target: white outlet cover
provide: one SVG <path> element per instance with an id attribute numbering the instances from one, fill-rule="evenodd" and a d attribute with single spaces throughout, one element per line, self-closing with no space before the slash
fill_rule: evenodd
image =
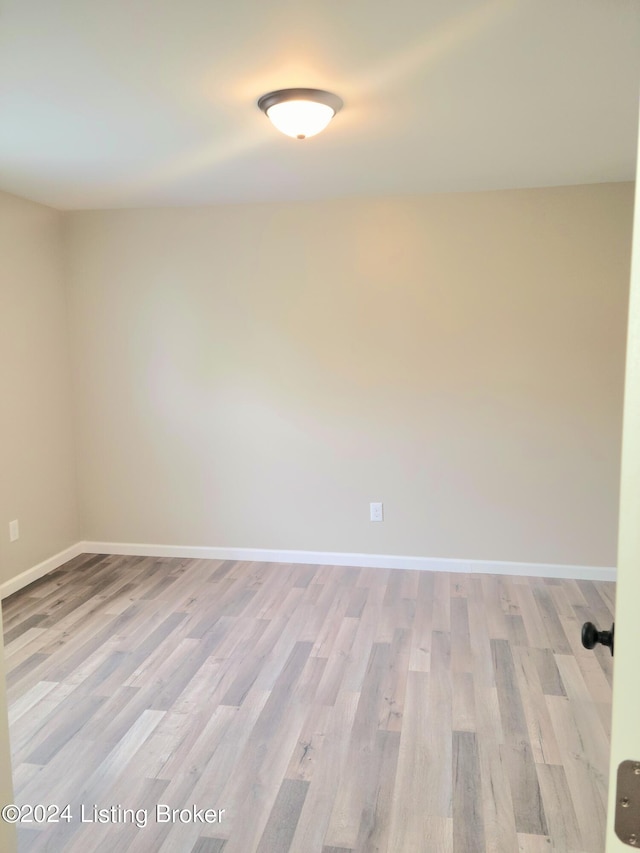
<path id="1" fill-rule="evenodd" d="M 19 524 L 18 520 L 14 520 L 9 523 L 9 537 L 11 542 L 16 541 L 19 537 Z"/>
<path id="2" fill-rule="evenodd" d="M 371 502 L 370 505 L 370 520 L 373 522 L 383 522 L 383 502 Z"/>

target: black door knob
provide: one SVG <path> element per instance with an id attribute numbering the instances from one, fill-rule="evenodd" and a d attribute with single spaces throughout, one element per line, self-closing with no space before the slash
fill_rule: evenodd
<path id="1" fill-rule="evenodd" d="M 594 624 L 590 622 L 585 622 L 582 628 L 582 643 L 585 648 L 592 649 L 599 643 L 610 648 L 612 657 L 614 653 L 614 624 L 612 624 L 610 631 L 599 631 Z"/>

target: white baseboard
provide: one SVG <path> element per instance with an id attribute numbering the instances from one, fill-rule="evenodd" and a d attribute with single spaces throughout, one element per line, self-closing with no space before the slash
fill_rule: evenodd
<path id="1" fill-rule="evenodd" d="M 209 547 L 87 541 L 81 541 L 75 544 L 0 585 L 0 600 L 30 584 L 82 553 L 199 559 L 236 560 L 241 561 L 344 566 L 463 573 L 481 573 L 503 575 L 608 581 L 616 582 L 616 568 L 555 564 L 435 558 L 332 552 L 240 548 Z"/>
<path id="2" fill-rule="evenodd" d="M 440 571 L 462 573 L 482 573 L 534 577 L 612 581 L 616 581 L 616 569 L 612 567 L 600 567 L 554 564 L 416 557 L 333 552 L 188 546 L 84 541 L 79 544 L 81 553 L 94 553 L 133 556 L 170 557 L 196 559 L 214 559 L 297 564 L 331 565 L 393 569 L 410 569 L 424 571 Z"/>
<path id="3" fill-rule="evenodd" d="M 42 577 L 85 551 L 80 547 L 86 543 L 78 542 L 49 558 L 23 572 L 0 585 L 0 601 L 10 595 Z"/>

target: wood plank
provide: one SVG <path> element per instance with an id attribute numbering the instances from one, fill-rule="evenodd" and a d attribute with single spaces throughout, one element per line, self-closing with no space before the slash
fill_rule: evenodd
<path id="1" fill-rule="evenodd" d="M 589 752 L 590 744 L 584 742 L 576 725 L 575 710 L 569 698 L 548 696 L 546 700 L 562 754 L 563 766 L 581 837 L 580 849 L 592 853 L 602 853 L 605 835 L 607 795 L 607 777 L 591 765 Z"/>
<path id="2" fill-rule="evenodd" d="M 532 658 L 532 654 L 541 650 L 517 647 L 513 651 L 514 664 L 527 725 L 528 734 L 534 760 L 537 764 L 560 764 L 562 760 L 549 714 L 535 662 Z"/>
<path id="3" fill-rule="evenodd" d="M 257 853 L 272 853 L 272 851 L 280 851 L 285 853 L 289 850 L 308 789 L 309 783 L 305 781 L 284 779 L 282 783 L 267 823 L 257 848 Z"/>
<path id="4" fill-rule="evenodd" d="M 482 850 L 485 846 L 480 769 L 476 733 L 453 731 L 453 853 L 465 853 L 469 851 Z"/>
<path id="5" fill-rule="evenodd" d="M 582 844 L 580 831 L 565 772 L 563 766 L 549 765 L 539 765 L 537 769 L 550 835 L 556 848 L 567 850 L 579 850 Z"/>
<path id="6" fill-rule="evenodd" d="M 476 732 L 476 724 L 475 695 L 473 674 L 465 672 L 452 672 L 452 727 L 454 731 Z"/>
<path id="7" fill-rule="evenodd" d="M 408 676 L 404 718 L 400 741 L 397 771 L 391 807 L 389 851 L 420 850 L 425 842 L 427 803 L 425 782 L 431 758 L 427 736 L 430 723 L 428 716 L 429 686 L 430 673 L 410 672 Z"/>
<path id="8" fill-rule="evenodd" d="M 533 590 L 533 596 L 536 603 L 550 643 L 550 647 L 553 652 L 559 654 L 570 654 L 571 652 L 568 641 L 552 600 L 550 592 L 542 585 L 538 585 Z"/>
<path id="9" fill-rule="evenodd" d="M 380 708 L 383 702 L 383 681 L 389 667 L 391 648 L 389 644 L 373 643 L 352 729 L 347 760 L 336 796 L 332 814 L 325 838 L 326 843 L 332 846 L 354 847 L 357 841 L 364 805 L 369 787 L 375 781 L 376 753 L 382 747 L 376 741 L 380 718 Z"/>
<path id="10" fill-rule="evenodd" d="M 470 632 L 467 603 L 466 598 L 458 596 L 451 599 L 451 660 L 452 672 L 462 672 L 471 673 L 473 668 L 472 661 Z"/>
<path id="11" fill-rule="evenodd" d="M 505 738 L 505 742 L 499 749 L 506 769 L 511 789 L 516 828 L 519 833 L 546 835 L 547 829 L 542 800 L 530 742 L 526 717 L 523 706 L 512 655 L 508 642 L 503 640 L 492 640 L 498 696 Z"/>
<path id="12" fill-rule="evenodd" d="M 295 754 L 288 772 L 294 771 L 292 765 L 300 765 L 299 756 L 303 757 L 308 743 L 312 752 L 311 767 L 303 770 L 304 777 L 309 779 L 310 785 L 298 822 L 289 853 L 306 853 L 310 850 L 320 849 L 323 845 L 337 793 L 347 759 L 349 744 L 360 694 L 343 693 L 334 706 L 323 708 L 324 714 L 322 720 L 313 725 L 306 724 Z M 298 749 L 302 745 L 302 754 Z"/>
<path id="13" fill-rule="evenodd" d="M 193 848 L 191 849 L 191 853 L 223 853 L 226 842 L 225 840 L 212 838 L 201 837 L 197 841 Z"/>
<path id="14" fill-rule="evenodd" d="M 359 829 L 355 846 L 356 851 L 388 851 L 390 824 L 390 816 L 399 750 L 400 733 L 392 731 L 377 731 L 375 738 L 374 760 L 371 774 L 367 782 Z"/>

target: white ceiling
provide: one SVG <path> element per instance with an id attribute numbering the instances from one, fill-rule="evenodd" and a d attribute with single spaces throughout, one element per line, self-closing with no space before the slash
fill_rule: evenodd
<path id="1" fill-rule="evenodd" d="M 634 179 L 640 75 L 640 0 L 185 0 L 0 0 L 0 188 L 63 209 L 191 204 L 510 188 L 628 180 Z M 302 142 L 279 135 L 256 106 L 258 96 L 289 85 L 332 89 L 346 104 L 323 135 Z"/>

